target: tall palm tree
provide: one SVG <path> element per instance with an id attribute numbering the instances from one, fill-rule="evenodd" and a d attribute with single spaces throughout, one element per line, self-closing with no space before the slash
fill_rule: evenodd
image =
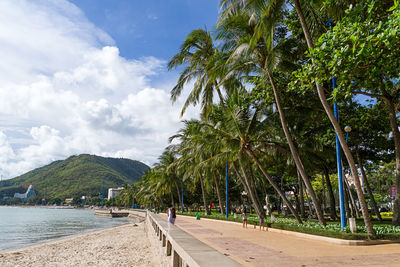
<path id="1" fill-rule="evenodd" d="M 175 188 L 176 190 L 179 201 L 181 207 L 182 209 L 182 202 L 179 185 L 178 182 L 179 181 L 178 174 L 172 165 L 176 161 L 176 157 L 175 152 L 167 148 L 159 157 L 158 160 L 156 167 L 159 172 L 161 172 L 164 177 L 165 184 L 165 186 L 170 186 Z"/>
<path id="2" fill-rule="evenodd" d="M 245 156 L 246 155 L 257 165 L 268 182 L 275 190 L 283 200 L 297 220 L 301 223 L 301 221 L 296 212 L 284 193 L 274 181 L 262 164 L 257 153 L 262 152 L 262 146 L 267 144 L 266 139 L 266 131 L 267 127 L 260 121 L 261 113 L 258 108 L 252 109 L 247 103 L 248 99 L 239 92 L 235 92 L 225 101 L 225 105 L 217 107 L 214 112 L 220 116 L 219 122 L 216 124 L 210 123 L 210 121 L 204 121 L 203 123 L 210 131 L 216 135 L 215 139 L 220 140 L 224 147 L 224 151 L 230 151 L 231 162 L 235 161 L 236 158 Z M 232 153 L 232 151 L 236 151 L 236 153 Z"/>
<path id="3" fill-rule="evenodd" d="M 342 148 L 346 157 L 352 173 L 354 179 L 357 195 L 360 203 L 364 221 L 368 234 L 375 236 L 376 234 L 372 226 L 371 219 L 369 215 L 367 206 L 361 186 L 357 168 L 354 159 L 348 146 L 346 142 L 341 128 L 336 118 L 335 117 L 332 109 L 326 98 L 325 92 L 323 87 L 316 80 L 315 83 L 319 97 L 324 108 L 332 124 L 339 139 Z M 307 44 L 310 49 L 314 48 L 314 42 L 308 25 L 305 18 L 302 7 L 299 0 L 294 0 L 295 8 L 299 18 L 300 22 Z"/>
<path id="4" fill-rule="evenodd" d="M 210 34 L 207 30 L 199 29 L 192 31 L 186 38 L 179 51 L 169 62 L 168 65 L 169 71 L 182 65 L 186 66 L 181 73 L 177 83 L 171 91 L 171 99 L 174 103 L 181 94 L 184 86 L 193 80 L 195 80 L 190 93 L 186 100 L 181 113 L 183 115 L 189 105 L 197 105 L 200 101 L 203 115 L 207 114 L 209 108 L 213 103 L 213 99 L 214 91 L 216 91 L 221 102 L 223 99 L 221 89 L 215 69 L 218 68 L 218 63 L 221 55 L 216 47 Z"/>
<path id="5" fill-rule="evenodd" d="M 243 70 L 243 66 L 251 67 L 253 71 L 259 72 L 261 76 L 267 79 L 272 89 L 276 105 L 280 118 L 281 124 L 293 158 L 296 166 L 309 192 L 315 208 L 319 221 L 322 225 L 326 225 L 320 204 L 313 189 L 309 178 L 305 170 L 303 162 L 298 152 L 288 127 L 278 90 L 274 77 L 273 72 L 280 64 L 284 64 L 283 60 L 284 56 L 282 47 L 278 45 L 280 40 L 275 40 L 274 36 L 275 32 L 275 28 L 281 17 L 281 13 L 270 13 L 274 10 L 268 4 L 259 9 L 252 9 L 250 12 L 243 9 L 234 10 L 219 23 L 219 36 L 223 38 L 229 38 L 228 42 L 230 47 L 234 46 L 230 60 L 233 71 L 251 73 L 251 70 Z M 283 5 L 283 2 L 279 4 Z"/>
<path id="6" fill-rule="evenodd" d="M 209 214 L 209 211 L 206 198 L 206 194 L 204 182 L 204 174 L 205 172 L 203 166 L 200 164 L 207 156 L 202 149 L 202 145 L 204 144 L 201 140 L 201 135 L 199 135 L 201 128 L 200 122 L 196 120 L 192 120 L 188 121 L 184 121 L 184 127 L 177 132 L 179 133 L 169 138 L 171 142 L 178 139 L 179 143 L 175 146 L 181 156 L 175 161 L 174 166 L 184 174 L 184 179 L 188 179 L 191 178 L 195 181 L 199 180 L 200 184 L 202 193 L 203 203 L 206 213 Z"/>
<path id="7" fill-rule="evenodd" d="M 336 132 L 354 178 L 356 190 L 361 206 L 362 213 L 368 234 L 375 236 L 375 231 L 373 230 L 371 220 L 368 211 L 364 196 L 362 191 L 357 169 L 350 150 L 346 143 L 342 130 L 334 115 L 333 111 L 328 102 L 323 88 L 316 80 L 315 84 L 317 89 L 317 92 L 323 107 Z M 266 6 L 270 6 L 270 13 L 275 14 L 279 13 L 283 7 L 283 4 L 288 1 L 280 0 L 221 0 L 221 7 L 225 10 L 221 15 L 226 16 L 238 9 L 238 8 L 243 7 L 253 11 L 262 9 Z M 304 10 L 308 11 L 313 9 L 311 3 L 306 1 L 294 0 L 294 7 L 299 19 L 308 48 L 310 49 L 314 48 L 313 36 L 310 29 L 310 21 L 307 22 Z M 307 15 L 312 13 L 306 12 Z M 308 16 L 309 18 L 313 16 Z"/>

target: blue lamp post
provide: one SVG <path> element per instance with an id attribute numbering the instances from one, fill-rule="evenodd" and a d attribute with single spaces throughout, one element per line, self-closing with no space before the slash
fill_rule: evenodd
<path id="1" fill-rule="evenodd" d="M 346 226 L 346 221 L 344 203 L 344 196 L 343 183 L 342 168 L 341 155 L 341 151 L 340 142 L 337 133 L 336 134 L 336 148 L 337 160 L 338 180 L 339 194 L 340 210 L 341 230 L 342 231 L 344 231 L 344 227 Z M 338 110 L 337 103 L 334 103 L 334 112 L 336 120 L 339 121 Z M 336 80 L 334 76 L 332 79 L 332 83 L 333 89 L 334 89 L 336 85 Z"/>
<path id="2" fill-rule="evenodd" d="M 228 163 L 226 163 L 226 217 L 227 219 L 229 214 L 228 211 Z"/>
<path id="3" fill-rule="evenodd" d="M 341 227 L 341 231 L 344 231 L 344 227 L 346 226 L 346 221 L 344 203 L 344 194 L 343 185 L 342 168 L 341 155 L 341 151 L 340 142 L 337 133 L 336 134 L 336 147 L 337 161 L 338 181 L 339 193 L 340 211 Z M 339 122 L 338 110 L 337 103 L 334 103 L 334 114 L 337 121 Z M 332 84 L 333 90 L 335 89 L 336 85 L 336 80 L 334 76 L 332 78 Z M 328 23 L 327 21 L 327 26 L 331 29 L 333 25 L 333 21 L 329 19 Z"/>

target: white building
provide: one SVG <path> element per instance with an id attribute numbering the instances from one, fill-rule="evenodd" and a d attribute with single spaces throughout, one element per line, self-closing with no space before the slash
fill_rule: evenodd
<path id="1" fill-rule="evenodd" d="M 119 193 L 125 188 L 121 187 L 118 187 L 120 188 L 109 188 L 108 191 L 108 200 L 109 200 L 119 195 Z"/>
<path id="2" fill-rule="evenodd" d="M 27 199 L 31 197 L 36 195 L 35 191 L 34 190 L 32 183 L 28 188 L 26 192 L 21 194 L 22 193 L 16 193 L 14 194 L 14 198 Z"/>

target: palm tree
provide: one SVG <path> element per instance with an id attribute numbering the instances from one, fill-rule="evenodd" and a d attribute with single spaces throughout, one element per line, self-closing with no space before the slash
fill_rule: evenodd
<path id="1" fill-rule="evenodd" d="M 201 130 L 200 122 L 196 120 L 192 120 L 188 121 L 184 121 L 184 127 L 177 132 L 179 133 L 169 138 L 171 142 L 177 139 L 180 141 L 175 147 L 180 155 L 180 157 L 175 161 L 174 166 L 184 174 L 184 179 L 192 178 L 194 182 L 195 181 L 199 181 L 201 187 L 203 202 L 206 214 L 209 214 L 209 211 L 206 199 L 206 195 L 203 176 L 205 172 L 203 167 L 200 163 L 205 160 L 206 154 L 203 153 L 202 146 L 205 143 L 201 141 L 202 136 L 198 134 Z"/>
<path id="2" fill-rule="evenodd" d="M 364 220 L 368 234 L 375 236 L 363 193 L 361 187 L 357 169 L 350 150 L 346 143 L 342 130 L 327 100 L 323 87 L 316 81 L 315 83 L 318 95 L 326 113 L 333 126 L 338 137 L 342 148 L 346 157 L 352 173 L 355 183 L 356 191 L 359 199 Z M 260 10 L 267 6 L 269 7 L 270 14 L 276 14 L 280 12 L 284 6 L 285 0 L 221 0 L 221 6 L 224 10 L 221 16 L 227 16 L 239 8 L 244 7 L 252 11 Z M 313 34 L 311 34 L 310 28 L 311 22 L 307 23 L 303 10 L 307 11 L 314 10 L 310 2 L 294 0 L 294 6 L 299 19 L 308 48 L 310 49 L 314 48 Z M 307 12 L 306 14 L 312 14 L 312 12 Z M 312 16 L 307 16 L 308 18 L 312 18 Z"/>
<path id="3" fill-rule="evenodd" d="M 372 226 L 371 219 L 369 215 L 368 210 L 362 190 L 359 177 L 357 168 L 353 157 L 349 148 L 346 143 L 342 130 L 338 122 L 335 117 L 332 109 L 326 98 L 324 90 L 322 86 L 316 80 L 315 83 L 319 97 L 324 108 L 332 124 L 339 139 L 342 148 L 346 157 L 352 173 L 354 179 L 357 195 L 360 203 L 365 225 L 367 230 L 368 234 L 375 236 L 376 234 Z M 302 7 L 299 0 L 294 0 L 295 8 L 299 18 L 300 22 L 307 44 L 310 49 L 314 48 L 314 43 L 308 26 L 304 15 Z"/>
<path id="4" fill-rule="evenodd" d="M 178 184 L 178 175 L 176 171 L 172 166 L 176 159 L 176 155 L 175 155 L 174 151 L 171 150 L 167 148 L 159 157 L 158 160 L 159 160 L 157 165 L 155 166 L 157 167 L 159 172 L 161 172 L 164 177 L 165 182 L 168 183 L 163 185 L 168 187 L 170 183 L 176 190 L 181 208 L 182 208 L 182 202 L 179 185 Z"/>
<path id="5" fill-rule="evenodd" d="M 261 113 L 258 108 L 253 109 L 248 106 L 246 97 L 237 91 L 234 94 L 230 95 L 223 106 L 215 107 L 213 113 L 220 117 L 219 121 L 216 125 L 206 119 L 202 124 L 215 134 L 215 139 L 220 141 L 224 148 L 224 151 L 230 151 L 230 162 L 234 161 L 238 158 L 243 157 L 246 155 L 257 165 L 268 182 L 275 190 L 283 200 L 297 220 L 301 223 L 301 220 L 298 216 L 292 205 L 279 187 L 274 181 L 262 164 L 256 153 L 262 152 L 262 146 L 267 144 L 266 139 L 266 125 L 259 121 Z M 248 182 L 245 183 L 249 186 Z"/>
<path id="6" fill-rule="evenodd" d="M 201 107 L 203 115 L 207 114 L 209 108 L 213 103 L 213 99 L 214 91 L 216 91 L 221 102 L 223 101 L 223 97 L 218 79 L 214 70 L 220 66 L 218 62 L 220 58 L 220 53 L 213 43 L 213 40 L 208 30 L 198 29 L 192 31 L 186 38 L 179 51 L 169 62 L 168 65 L 169 71 L 182 65 L 186 66 L 181 73 L 177 83 L 171 91 L 171 99 L 174 103 L 181 94 L 184 86 L 193 80 L 195 80 L 193 87 L 182 109 L 181 115 L 183 115 L 189 105 L 197 105 L 201 100 Z"/>
<path id="7" fill-rule="evenodd" d="M 276 25 L 281 17 L 281 13 L 271 13 L 272 7 L 266 4 L 262 9 L 248 11 L 241 9 L 232 12 L 219 22 L 219 38 L 229 38 L 228 43 L 230 47 L 234 46 L 233 43 L 236 43 L 230 59 L 233 71 L 248 73 L 259 72 L 261 76 L 268 79 L 273 92 L 276 105 L 280 118 L 281 124 L 293 158 L 296 166 L 309 192 L 317 213 L 318 220 L 322 225 L 326 225 L 320 204 L 313 189 L 309 178 L 305 170 L 303 162 L 298 152 L 288 127 L 278 90 L 273 74 L 274 71 L 278 66 L 287 63 L 282 60 L 284 56 L 282 53 L 284 49 L 279 45 L 275 45 L 281 40 L 275 40 L 274 35 Z M 251 67 L 254 71 L 248 70 L 243 70 L 243 66 Z"/>

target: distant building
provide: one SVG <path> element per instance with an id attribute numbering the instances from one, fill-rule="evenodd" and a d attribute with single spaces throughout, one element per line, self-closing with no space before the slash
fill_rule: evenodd
<path id="1" fill-rule="evenodd" d="M 108 200 L 109 200 L 119 195 L 119 193 L 125 188 L 121 187 L 118 187 L 120 188 L 109 188 L 108 191 Z"/>
<path id="2" fill-rule="evenodd" d="M 67 204 L 71 204 L 73 202 L 73 198 L 66 198 L 64 202 Z"/>
<path id="3" fill-rule="evenodd" d="M 36 194 L 34 190 L 32 183 L 28 188 L 26 192 L 21 194 L 22 193 L 16 193 L 14 194 L 14 198 L 25 199 L 27 199 L 33 196 L 36 196 Z"/>

